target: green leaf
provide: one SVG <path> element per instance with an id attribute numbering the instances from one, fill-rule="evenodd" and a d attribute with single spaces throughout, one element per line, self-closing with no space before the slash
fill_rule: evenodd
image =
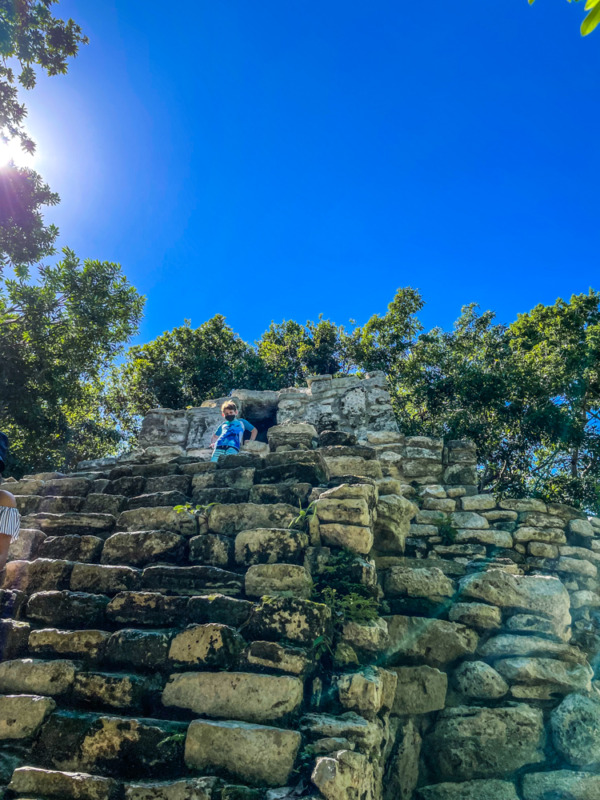
<path id="1" fill-rule="evenodd" d="M 587 0 L 586 4 L 585 5 L 585 10 L 588 11 L 592 9 L 597 6 L 600 2 L 600 0 Z"/>
<path id="2" fill-rule="evenodd" d="M 590 34 L 597 26 L 600 22 L 600 6 L 597 4 L 583 21 L 581 27 L 581 32 L 582 36 L 586 36 Z"/>

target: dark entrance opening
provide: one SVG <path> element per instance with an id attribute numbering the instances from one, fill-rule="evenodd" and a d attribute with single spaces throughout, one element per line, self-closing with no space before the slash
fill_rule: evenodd
<path id="1" fill-rule="evenodd" d="M 255 402 L 251 401 L 244 401 L 243 412 L 243 417 L 258 429 L 257 440 L 263 442 L 267 443 L 267 433 L 268 429 L 277 424 L 277 401 L 265 401 Z M 250 434 L 246 432 L 243 437 L 245 441 L 249 438 Z"/>

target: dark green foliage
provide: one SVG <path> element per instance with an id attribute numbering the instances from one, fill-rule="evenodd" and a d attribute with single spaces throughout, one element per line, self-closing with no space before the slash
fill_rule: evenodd
<path id="1" fill-rule="evenodd" d="M 454 526 L 452 526 L 448 520 L 444 520 L 443 522 L 437 523 L 438 533 L 441 538 L 444 545 L 450 545 L 455 544 L 458 531 Z"/>
<path id="2" fill-rule="evenodd" d="M 344 549 L 332 552 L 326 565 L 320 569 L 319 573 L 313 576 L 314 585 L 312 600 L 323 603 L 331 608 L 335 627 L 339 629 L 348 621 L 364 624 L 374 620 L 379 616 L 379 603 L 369 588 L 357 580 L 357 573 L 360 568 L 358 557 L 350 551 Z"/>
<path id="3" fill-rule="evenodd" d="M 68 467 L 91 453 L 101 455 L 114 451 L 121 437 L 107 408 L 103 382 L 104 372 L 136 329 L 143 309 L 143 300 L 124 278 L 119 265 L 96 261 L 86 261 L 82 264 L 71 251 L 65 250 L 63 260 L 54 266 L 41 268 L 38 280 L 34 282 L 21 278 L 0 280 L 0 416 L 3 430 L 11 439 L 11 460 L 9 465 L 15 475 L 42 469 L 52 470 Z"/>

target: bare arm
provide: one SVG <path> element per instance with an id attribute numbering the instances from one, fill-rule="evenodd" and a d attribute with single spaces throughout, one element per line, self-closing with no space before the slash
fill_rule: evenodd
<path id="1" fill-rule="evenodd" d="M 16 507 L 16 501 L 14 496 L 9 492 L 4 490 L 0 490 L 0 506 L 11 507 Z"/>
<path id="2" fill-rule="evenodd" d="M 255 427 L 254 427 L 250 434 L 250 441 L 254 441 L 256 439 L 258 432 L 257 428 Z"/>

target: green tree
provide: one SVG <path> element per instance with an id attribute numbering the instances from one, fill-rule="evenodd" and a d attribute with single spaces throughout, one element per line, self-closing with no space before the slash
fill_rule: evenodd
<path id="1" fill-rule="evenodd" d="M 0 0 L 0 140 L 17 139 L 25 152 L 34 153 L 35 144 L 25 129 L 26 107 L 19 100 L 19 87 L 29 90 L 36 86 L 36 69 L 50 76 L 65 74 L 68 68 L 68 59 L 76 56 L 80 45 L 88 43 L 80 28 L 72 19 L 64 21 L 52 15 L 51 8 L 58 0 Z M 31 265 L 55 252 L 54 244 L 59 231 L 54 225 L 44 225 L 41 207 L 56 204 L 59 200 L 35 171 L 10 164 L 0 170 L 0 270 L 7 265 L 13 265 L 23 276 Z"/>
<path id="2" fill-rule="evenodd" d="M 63 260 L 51 267 L 42 267 L 35 282 L 23 277 L 0 280 L 0 417 L 3 429 L 11 440 L 12 472 L 17 475 L 30 470 L 66 468 L 91 453 L 98 455 L 113 451 L 120 437 L 113 420 L 103 411 L 104 371 L 109 368 L 127 340 L 135 333 L 142 313 L 143 300 L 123 276 L 118 264 L 88 260 L 81 264 L 73 252 L 65 249 Z"/>

